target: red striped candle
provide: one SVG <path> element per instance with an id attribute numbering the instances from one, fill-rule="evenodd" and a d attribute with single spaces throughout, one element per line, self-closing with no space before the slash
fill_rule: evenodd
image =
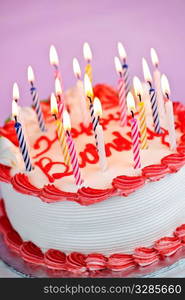
<path id="1" fill-rule="evenodd" d="M 133 147 L 134 168 L 135 169 L 141 168 L 140 151 L 139 133 L 137 120 L 134 116 L 135 104 L 133 96 L 131 92 L 129 92 L 127 96 L 127 104 L 128 108 L 132 115 L 131 124 L 131 136 Z"/>
<path id="2" fill-rule="evenodd" d="M 127 125 L 127 114 L 126 97 L 125 82 L 123 76 L 123 72 L 122 68 L 121 63 L 118 57 L 115 57 L 115 66 L 116 70 L 120 77 L 118 81 L 118 93 L 119 97 L 120 115 L 120 122 L 121 126 L 123 126 Z"/>
<path id="3" fill-rule="evenodd" d="M 71 126 L 70 122 L 70 118 L 68 113 L 69 112 L 65 111 L 63 113 L 63 125 L 66 131 L 67 140 L 68 148 L 70 156 L 71 163 L 73 171 L 74 179 L 75 177 L 75 182 L 77 186 L 81 186 L 83 183 L 84 182 L 81 176 L 80 168 L 79 165 L 77 155 L 75 148 L 74 142 L 71 135 L 70 130 Z"/>

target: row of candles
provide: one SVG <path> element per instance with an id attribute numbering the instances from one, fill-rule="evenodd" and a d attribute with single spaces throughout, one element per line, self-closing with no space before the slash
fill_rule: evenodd
<path id="1" fill-rule="evenodd" d="M 138 102 L 139 126 L 135 114 L 136 110 L 134 97 L 130 91 L 130 83 L 126 52 L 122 44 L 119 41 L 118 46 L 119 59 L 116 55 L 114 59 L 115 67 L 119 77 L 117 89 L 118 89 L 120 116 L 120 125 L 125 127 L 128 123 L 128 110 L 131 115 L 131 137 L 133 145 L 133 151 L 134 169 L 141 168 L 140 149 L 148 149 L 146 114 L 145 105 L 142 83 L 137 76 L 133 77 L 133 86 Z M 59 61 L 57 52 L 54 46 L 50 46 L 50 64 L 54 67 L 55 87 L 55 93 L 51 94 L 50 102 L 51 108 L 51 114 L 54 116 L 58 138 L 63 154 L 65 164 L 72 167 L 76 185 L 79 186 L 83 185 L 83 181 L 78 162 L 78 158 L 73 139 L 70 132 L 71 126 L 69 114 L 66 109 L 65 101 L 62 89 L 63 85 L 59 67 Z M 77 80 L 77 86 L 81 97 L 80 102 L 83 118 L 84 125 L 89 127 L 89 112 L 91 120 L 97 151 L 99 155 L 100 168 L 104 171 L 107 167 L 103 130 L 100 121 L 102 114 L 102 109 L 100 100 L 94 96 L 92 85 L 92 53 L 89 44 L 85 43 L 83 49 L 84 57 L 86 61 L 85 73 L 83 82 L 81 76 L 81 70 L 77 59 L 73 58 L 73 70 Z M 169 135 L 169 142 L 171 150 L 176 149 L 176 138 L 174 122 L 173 106 L 169 96 L 170 91 L 167 76 L 160 74 L 158 57 L 156 52 L 152 47 L 151 52 L 152 63 L 155 67 L 154 74 L 154 85 L 147 61 L 143 58 L 142 63 L 145 82 L 148 84 L 148 94 L 150 98 L 154 129 L 157 134 L 161 134 L 160 116 L 165 116 L 167 120 Z M 33 168 L 26 140 L 24 134 L 24 129 L 21 123 L 21 111 L 18 105 L 19 95 L 19 89 L 15 82 L 13 89 L 12 115 L 15 120 L 15 128 L 20 148 L 25 165 L 26 171 L 31 171 Z M 40 104 L 38 93 L 35 84 L 35 78 L 32 66 L 28 66 L 28 80 L 30 84 L 30 92 L 32 96 L 33 105 L 37 116 L 39 128 L 43 132 L 47 131 Z"/>

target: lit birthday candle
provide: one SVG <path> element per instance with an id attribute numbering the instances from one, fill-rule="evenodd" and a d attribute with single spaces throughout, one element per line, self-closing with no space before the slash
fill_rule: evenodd
<path id="1" fill-rule="evenodd" d="M 77 155 L 75 148 L 74 142 L 73 140 L 70 132 L 71 128 L 70 118 L 68 112 L 65 110 L 63 114 L 63 125 L 66 132 L 67 139 L 67 143 L 70 156 L 70 160 L 73 171 L 74 179 L 75 177 L 75 182 L 78 187 L 81 187 L 84 181 L 83 180 L 81 176 L 80 168 L 79 165 Z"/>
<path id="2" fill-rule="evenodd" d="M 159 118 L 158 107 L 156 95 L 156 92 L 152 85 L 152 79 L 148 65 L 145 59 L 143 57 L 142 61 L 144 77 L 145 81 L 149 84 L 149 91 L 151 106 L 153 118 L 154 128 L 156 133 L 159 134 L 161 133 L 160 122 Z"/>
<path id="3" fill-rule="evenodd" d="M 62 90 L 61 83 L 58 77 L 56 78 L 55 79 L 55 94 L 57 98 L 57 102 L 59 111 L 59 116 L 62 116 L 63 112 L 65 107 L 63 94 Z"/>
<path id="4" fill-rule="evenodd" d="M 143 90 L 142 85 L 138 77 L 135 76 L 133 79 L 133 84 L 136 96 L 138 97 L 139 101 L 138 105 L 139 111 L 139 117 L 140 129 L 140 133 L 141 139 L 140 137 L 141 143 L 141 149 L 146 149 L 148 148 L 147 133 L 146 119 L 145 104 L 143 100 L 142 102 Z"/>
<path id="5" fill-rule="evenodd" d="M 135 106 L 135 104 L 133 96 L 131 92 L 129 92 L 127 96 L 127 105 L 129 112 L 132 116 L 131 121 L 131 136 L 133 147 L 134 168 L 135 169 L 141 168 L 140 152 L 139 139 L 139 132 L 138 127 L 137 120 L 134 116 Z"/>
<path id="6" fill-rule="evenodd" d="M 46 131 L 46 128 L 44 120 L 43 115 L 40 104 L 38 93 L 36 87 L 34 85 L 35 78 L 33 70 L 31 66 L 29 66 L 28 69 L 28 81 L 29 81 L 31 86 L 30 91 L 32 96 L 33 104 L 35 110 L 37 115 L 38 123 L 40 128 L 42 132 Z"/>
<path id="7" fill-rule="evenodd" d="M 120 115 L 120 122 L 121 126 L 126 126 L 127 124 L 127 112 L 126 99 L 125 82 L 123 76 L 123 72 L 122 68 L 121 63 L 118 57 L 115 57 L 114 60 L 116 70 L 119 76 L 117 91 L 118 90 L 119 99 Z"/>
<path id="8" fill-rule="evenodd" d="M 83 122 L 86 127 L 89 125 L 89 114 L 87 108 L 85 96 L 83 82 L 81 79 L 81 71 L 79 63 L 77 59 L 75 57 L 73 60 L 73 69 L 75 76 L 77 80 L 76 85 L 80 95 L 80 107 L 82 112 L 82 116 Z"/>
<path id="9" fill-rule="evenodd" d="M 170 89 L 168 80 L 166 76 L 166 75 L 163 74 L 161 77 L 161 85 L 164 97 L 165 107 L 167 122 L 168 129 L 169 135 L 169 141 L 171 151 L 176 149 L 176 135 L 174 119 L 173 104 L 169 97 L 170 95 Z"/>
<path id="10" fill-rule="evenodd" d="M 98 144 L 98 150 L 99 160 L 100 168 L 104 171 L 107 167 L 107 161 L 106 157 L 105 148 L 104 138 L 103 129 L 99 122 L 102 115 L 102 109 L 100 100 L 96 97 L 94 99 L 94 105 L 93 103 L 95 116 L 97 118 L 97 122 L 96 129 Z"/>
<path id="11" fill-rule="evenodd" d="M 163 117 L 165 116 L 164 103 L 163 94 L 162 96 L 161 81 L 161 75 L 159 69 L 159 60 L 156 52 L 154 48 L 151 48 L 151 59 L 155 69 L 154 70 L 153 75 L 155 88 L 156 90 L 158 104 L 159 112 L 159 114 Z"/>
<path id="12" fill-rule="evenodd" d="M 83 46 L 83 55 L 86 62 L 87 63 L 85 68 L 85 72 L 89 77 L 89 78 L 91 81 L 92 83 L 92 67 L 91 63 L 92 59 L 92 52 L 90 47 L 88 43 L 86 41 Z"/>
<path id="13" fill-rule="evenodd" d="M 93 129 L 95 138 L 96 146 L 97 150 L 98 148 L 98 140 L 96 130 L 97 122 L 97 118 L 95 117 L 93 103 L 93 96 L 94 98 L 93 92 L 92 85 L 90 80 L 87 74 L 85 74 L 84 79 L 84 84 L 85 94 L 89 103 L 89 107 L 91 119 Z"/>
<path id="14" fill-rule="evenodd" d="M 127 59 L 127 55 L 125 49 L 120 41 L 119 43 L 118 41 L 118 51 L 120 59 L 121 59 L 123 72 L 123 76 L 125 83 L 125 95 L 127 96 L 128 93 L 130 89 L 130 83 L 128 69 Z"/>
<path id="15" fill-rule="evenodd" d="M 59 142 L 62 149 L 62 151 L 64 159 L 65 164 L 69 166 L 70 164 L 70 158 L 69 154 L 68 149 L 65 132 L 61 119 L 58 119 L 57 116 L 58 112 L 57 101 L 55 96 L 53 92 L 51 95 L 50 102 L 51 110 L 51 114 L 55 117 L 56 123 L 56 128 Z"/>
<path id="16" fill-rule="evenodd" d="M 16 82 L 13 84 L 13 99 L 15 102 L 19 102 L 18 101 L 20 97 L 18 85 Z"/>
<path id="17" fill-rule="evenodd" d="M 17 118 L 19 113 L 19 109 L 17 104 L 15 100 L 13 100 L 12 103 L 12 115 L 15 120 L 15 124 L 14 126 L 16 133 L 19 145 L 20 150 L 24 161 L 26 171 L 30 171 L 29 172 L 34 168 L 32 166 L 30 157 L 28 151 L 27 145 L 25 140 L 24 135 L 22 128 L 22 126 L 20 122 L 18 122 Z"/>
<path id="18" fill-rule="evenodd" d="M 61 81 L 61 75 L 59 69 L 59 62 L 58 55 L 56 49 L 52 44 L 50 47 L 49 56 L 50 60 L 50 64 L 54 67 L 55 71 L 54 76 L 56 78 L 58 77 Z"/>

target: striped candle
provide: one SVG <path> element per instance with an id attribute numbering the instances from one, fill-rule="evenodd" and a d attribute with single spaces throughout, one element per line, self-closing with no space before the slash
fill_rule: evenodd
<path id="1" fill-rule="evenodd" d="M 121 77 L 118 82 L 118 92 L 119 98 L 120 114 L 120 122 L 121 126 L 126 126 L 127 124 L 127 113 L 126 100 L 126 96 L 125 83 L 123 79 Z"/>
<path id="2" fill-rule="evenodd" d="M 33 169 L 29 155 L 27 147 L 21 125 L 19 122 L 15 122 L 15 125 L 14 125 L 16 132 L 17 138 L 19 143 L 19 147 L 21 151 L 25 166 L 26 170 L 27 171 L 31 171 Z"/>
<path id="3" fill-rule="evenodd" d="M 136 76 L 134 76 L 133 81 L 133 83 L 135 94 L 138 98 L 139 103 L 138 104 L 139 112 L 140 130 L 140 135 L 141 149 L 146 149 L 148 148 L 147 133 L 146 119 L 145 104 L 142 100 L 143 94 L 143 90 L 142 85 L 140 79 Z"/>
<path id="4" fill-rule="evenodd" d="M 121 42 L 118 42 L 118 50 L 119 56 L 121 60 L 122 63 L 123 77 L 125 84 L 125 95 L 126 97 L 130 89 L 130 82 L 128 69 L 128 65 L 126 61 L 127 59 L 127 54 L 124 47 L 123 46 Z"/>
<path id="5" fill-rule="evenodd" d="M 56 120 L 57 133 L 59 142 L 62 149 L 65 164 L 68 166 L 70 165 L 70 159 L 67 143 L 65 132 L 64 128 L 63 127 L 62 121 L 58 119 L 59 120 Z"/>
<path id="6" fill-rule="evenodd" d="M 123 76 L 123 72 L 122 68 L 121 63 L 118 57 L 115 57 L 114 59 L 115 67 L 117 72 L 120 77 L 118 81 L 118 88 L 117 86 L 119 99 L 120 115 L 120 125 L 123 126 L 127 125 L 127 112 L 126 101 L 126 97 L 125 82 Z"/>
<path id="7" fill-rule="evenodd" d="M 128 93 L 130 89 L 130 82 L 128 69 L 128 65 L 126 63 L 122 65 L 123 71 L 123 77 L 125 85 L 125 95 L 127 96 Z"/>
<path id="8" fill-rule="evenodd" d="M 145 105 L 143 101 L 140 101 L 138 105 L 139 109 L 139 113 L 140 129 L 140 133 L 141 149 L 148 149 L 147 131 L 146 122 L 146 120 Z"/>
<path id="9" fill-rule="evenodd" d="M 131 92 L 129 92 L 127 96 L 127 103 L 128 109 L 132 116 L 131 121 L 131 136 L 133 147 L 134 168 L 135 169 L 141 168 L 140 152 L 139 137 L 139 132 L 138 127 L 137 120 L 134 116 L 135 104 L 134 98 Z"/>
<path id="10" fill-rule="evenodd" d="M 21 124 L 17 121 L 17 117 L 19 113 L 19 109 L 16 101 L 14 99 L 12 102 L 12 116 L 13 116 L 15 120 L 15 124 L 14 126 L 16 133 L 19 145 L 20 151 L 21 151 L 25 166 L 26 170 L 26 171 L 30 171 L 33 169 L 30 158 L 27 147 L 23 132 Z"/>
<path id="11" fill-rule="evenodd" d="M 70 159 L 73 170 L 73 174 L 75 178 L 75 182 L 77 186 L 81 186 L 83 183 L 84 182 L 81 176 L 81 174 L 79 166 L 76 152 L 73 140 L 68 130 L 67 133 L 67 141 L 69 153 L 70 155 Z"/>
<path id="12" fill-rule="evenodd" d="M 140 154 L 139 141 L 139 133 L 137 121 L 134 117 L 134 115 L 131 120 L 131 136 L 133 145 L 133 149 L 134 165 L 134 169 L 141 168 Z"/>
<path id="13" fill-rule="evenodd" d="M 156 133 L 161 134 L 162 130 L 161 132 L 159 117 L 157 101 L 155 89 L 153 88 L 151 84 L 150 83 L 150 87 L 149 91 L 151 104 L 153 119 L 154 127 Z"/>
<path id="14" fill-rule="evenodd" d="M 152 85 L 152 77 L 150 72 L 149 67 L 146 60 L 143 57 L 142 61 L 144 77 L 145 81 L 149 84 L 149 92 L 151 105 L 152 113 L 153 117 L 154 129 L 157 134 L 159 134 L 162 132 L 160 127 L 160 123 L 158 109 L 158 105 L 157 101 L 156 92 Z"/>
<path id="15" fill-rule="evenodd" d="M 51 111 L 52 114 L 55 118 L 56 122 L 56 126 L 58 138 L 60 145 L 62 149 L 65 164 L 69 166 L 70 165 L 70 161 L 69 156 L 68 149 L 67 145 L 65 132 L 61 119 L 57 119 L 58 110 L 57 101 L 55 96 L 53 92 L 51 95 L 50 101 Z"/>
<path id="16" fill-rule="evenodd" d="M 94 112 L 94 108 L 91 98 L 89 98 L 90 105 L 89 106 L 91 118 L 92 125 L 94 133 L 95 140 L 96 144 L 97 152 L 98 150 L 98 139 L 96 130 L 98 123 L 98 118 L 96 118 Z"/>
<path id="17" fill-rule="evenodd" d="M 93 91 L 91 82 L 87 74 L 85 74 L 84 79 L 84 85 L 85 93 L 86 97 L 89 102 L 89 106 L 91 119 L 93 129 L 95 138 L 96 146 L 98 150 L 98 140 L 97 136 L 96 129 L 98 123 L 98 119 L 95 117 L 93 103 Z"/>
<path id="18" fill-rule="evenodd" d="M 42 132 L 46 131 L 46 128 L 44 120 L 43 115 L 40 104 L 38 93 L 36 87 L 34 85 L 34 81 L 35 79 L 33 70 L 31 66 L 29 66 L 28 69 L 28 81 L 30 82 L 31 86 L 30 90 L 32 97 L 34 109 L 35 109 L 37 116 L 39 127 L 40 128 Z"/>
<path id="19" fill-rule="evenodd" d="M 81 174 L 76 152 L 74 142 L 73 140 L 70 132 L 71 126 L 70 118 L 68 112 L 65 110 L 63 114 L 63 125 L 66 132 L 67 139 L 67 143 L 70 156 L 70 160 L 73 171 L 74 179 L 75 177 L 75 182 L 77 186 L 81 186 L 83 183 L 84 182 L 81 176 Z"/>

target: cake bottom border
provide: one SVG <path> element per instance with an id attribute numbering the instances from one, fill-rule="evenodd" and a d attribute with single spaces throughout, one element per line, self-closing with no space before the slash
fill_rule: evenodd
<path id="1" fill-rule="evenodd" d="M 10 222 L 6 213 L 3 198 L 0 201 L 0 232 L 7 247 L 12 253 L 15 259 L 20 258 L 30 267 L 29 272 L 39 268 L 46 271 L 43 274 L 53 277 L 70 277 L 74 276 L 87 277 L 135 277 L 144 275 L 165 267 L 172 264 L 181 258 L 185 257 L 185 223 L 175 229 L 173 236 L 167 237 L 163 237 L 154 243 L 152 247 L 139 247 L 134 250 L 133 254 L 117 253 L 106 256 L 100 253 L 95 253 L 85 254 L 78 252 L 72 252 L 67 254 L 55 249 L 50 249 L 43 253 L 39 247 L 30 241 L 23 241 L 19 234 L 15 231 Z"/>

